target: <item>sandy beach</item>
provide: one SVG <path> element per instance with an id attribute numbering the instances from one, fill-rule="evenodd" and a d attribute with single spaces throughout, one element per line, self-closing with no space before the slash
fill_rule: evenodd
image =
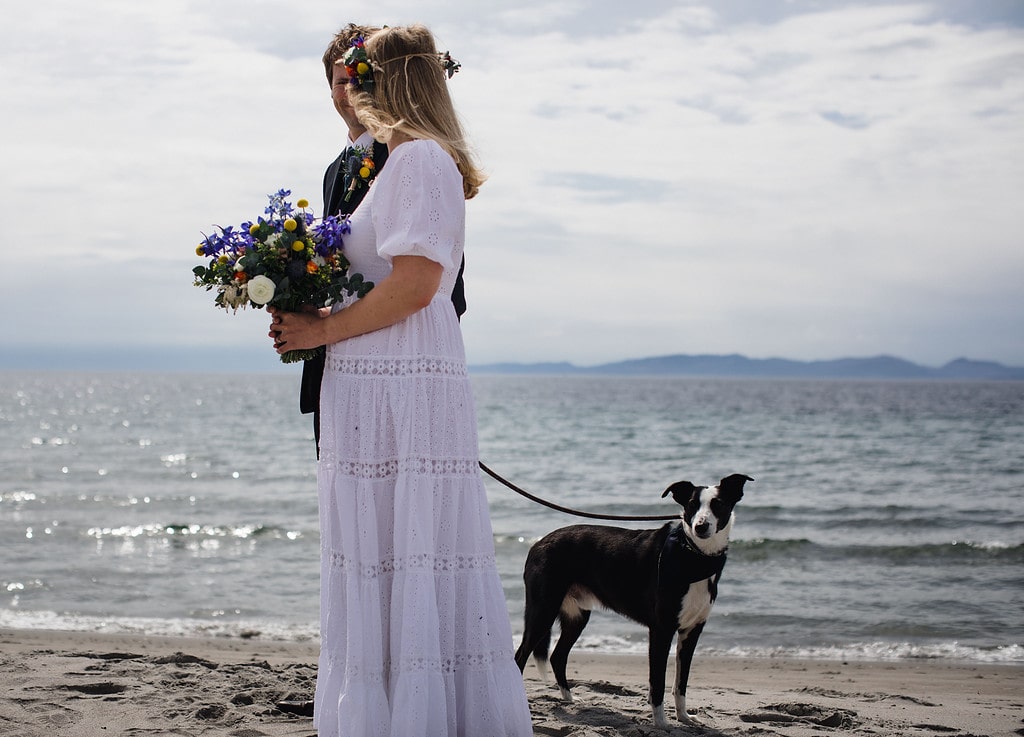
<path id="1" fill-rule="evenodd" d="M 834 734 L 937 737 L 1024 735 L 1024 668 L 934 661 L 906 662 L 845 662 L 701 657 L 698 650 L 690 687 L 688 708 L 703 726 L 654 729 L 646 701 L 646 659 L 635 656 L 576 653 L 569 663 L 575 702 L 561 703 L 554 687 L 541 681 L 532 662 L 526 670 L 526 683 L 537 735 L 564 737 L 642 737 L 648 735 L 783 735 L 795 737 Z M 0 629 L 0 735 L 16 737 L 93 737 L 104 735 L 247 737 L 315 736 L 311 719 L 282 713 L 274 707 L 279 700 L 307 698 L 313 691 L 317 645 L 244 639 L 188 639 Z"/>

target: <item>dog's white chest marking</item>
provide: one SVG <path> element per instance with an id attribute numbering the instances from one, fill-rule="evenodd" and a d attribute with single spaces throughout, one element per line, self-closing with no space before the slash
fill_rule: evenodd
<path id="1" fill-rule="evenodd" d="M 683 598 L 678 617 L 679 631 L 685 633 L 694 627 L 709 618 L 712 607 L 712 601 L 709 586 L 709 579 L 705 579 L 691 584 Z"/>

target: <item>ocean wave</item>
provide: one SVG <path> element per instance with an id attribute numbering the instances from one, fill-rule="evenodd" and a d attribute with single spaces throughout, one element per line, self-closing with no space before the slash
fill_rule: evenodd
<path id="1" fill-rule="evenodd" d="M 745 560 L 756 561 L 777 557 L 786 557 L 797 555 L 802 557 L 813 556 L 816 560 L 869 559 L 880 559 L 893 562 L 911 562 L 917 558 L 932 564 L 943 561 L 967 560 L 984 558 L 987 562 L 1010 563 L 1024 562 L 1024 544 L 1016 544 L 998 540 L 952 540 L 941 543 L 926 543 L 906 545 L 829 545 L 802 538 L 786 539 L 757 538 L 733 541 L 729 548 Z"/>
<path id="2" fill-rule="evenodd" d="M 271 525 L 253 524 L 229 525 L 224 526 L 218 525 L 182 524 L 177 523 L 165 524 L 148 523 L 136 525 L 127 525 L 115 527 L 93 527 L 86 530 L 87 535 L 98 540 L 107 539 L 162 538 L 191 538 L 275 539 L 294 540 L 304 537 L 307 533 Z"/>
<path id="3" fill-rule="evenodd" d="M 864 544 L 828 544 L 801 537 L 793 538 L 756 538 L 735 540 L 730 543 L 730 563 L 756 563 L 774 559 L 787 560 L 797 559 L 839 562 L 846 561 L 880 561 L 887 564 L 910 564 L 919 562 L 930 566 L 943 563 L 980 561 L 1002 565 L 1024 563 L 1024 545 L 998 540 L 951 540 L 947 542 L 894 545 Z M 495 535 L 495 544 L 499 554 L 519 554 L 537 542 L 542 537 L 499 533 Z"/>
<path id="4" fill-rule="evenodd" d="M 0 503 L 11 503 L 17 505 L 22 505 L 28 502 L 33 502 L 38 500 L 37 494 L 33 492 L 25 490 L 17 490 L 13 491 L 0 493 Z"/>
<path id="5" fill-rule="evenodd" d="M 954 641 L 924 644 L 902 642 L 874 642 L 824 646 L 707 648 L 702 650 L 705 654 L 735 657 L 768 658 L 791 658 L 842 661 L 850 660 L 861 661 L 951 660 L 993 664 L 1024 665 L 1024 647 L 1018 644 L 988 647 L 968 646 Z"/>
<path id="6" fill-rule="evenodd" d="M 207 619 L 171 619 L 92 616 L 44 611 L 25 611 L 14 609 L 0 609 L 0 628 L 45 630 L 146 636 L 235 638 L 290 642 L 308 642 L 319 640 L 318 624 L 314 622 L 290 622 L 279 620 L 250 620 L 215 617 Z M 873 641 L 831 645 L 699 647 L 699 653 L 707 656 L 764 659 L 808 659 L 838 661 L 960 661 L 989 664 L 1024 665 L 1024 646 L 1017 644 L 984 647 L 965 645 L 955 641 L 924 643 Z M 581 637 L 576 646 L 578 650 L 607 654 L 647 654 L 647 634 L 639 631 L 636 636 L 604 634 Z M 516 631 L 512 641 L 518 642 L 522 634 Z"/>
<path id="7" fill-rule="evenodd" d="M 964 645 L 958 642 L 920 643 L 878 641 L 820 646 L 737 646 L 725 648 L 699 645 L 698 652 L 708 656 L 746 658 L 806 659 L 840 661 L 891 661 L 948 660 L 995 664 L 1024 665 L 1024 647 L 1019 644 L 985 647 Z M 575 648 L 592 652 L 612 654 L 646 654 L 648 646 L 646 635 L 632 638 L 611 635 L 589 636 L 584 635 L 578 642 Z"/>
<path id="8" fill-rule="evenodd" d="M 44 611 L 24 611 L 13 609 L 0 609 L 0 628 L 17 629 L 35 629 L 68 632 L 80 632 L 169 637 L 203 637 L 254 639 L 293 642 L 305 642 L 319 639 L 318 622 L 255 621 L 213 618 L 209 619 L 171 619 L 92 616 Z"/>

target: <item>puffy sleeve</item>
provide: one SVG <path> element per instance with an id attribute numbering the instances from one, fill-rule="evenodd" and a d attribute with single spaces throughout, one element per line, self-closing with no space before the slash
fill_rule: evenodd
<path id="1" fill-rule="evenodd" d="M 390 262 L 395 256 L 410 255 L 423 256 L 450 269 L 456 266 L 455 249 L 463 241 L 465 224 L 465 202 L 461 174 L 452 158 L 435 142 L 430 140 L 413 140 L 400 145 L 388 159 L 376 183 L 373 204 L 373 217 L 379 255 Z"/>

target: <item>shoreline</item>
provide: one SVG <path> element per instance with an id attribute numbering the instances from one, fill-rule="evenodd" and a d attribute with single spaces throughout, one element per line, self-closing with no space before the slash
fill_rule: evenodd
<path id="1" fill-rule="evenodd" d="M 999 737 L 1024 734 L 1024 666 L 1004 664 L 980 664 L 938 660 L 910 662 L 805 660 L 785 658 L 702 657 L 698 649 L 691 674 L 687 707 L 704 727 L 675 724 L 671 694 L 665 701 L 672 729 L 655 729 L 647 702 L 647 664 L 644 655 L 573 653 L 568 666 L 575 702 L 563 703 L 553 685 L 544 683 L 531 662 L 524 677 L 536 734 L 566 737 L 622 737 L 761 734 L 794 737 L 853 732 L 881 737 L 954 735 Z M 274 707 L 278 701 L 312 698 L 318 644 L 231 638 L 187 638 L 58 631 L 0 629 L 0 733 L 29 737 L 91 737 L 104 734 L 205 735 L 212 737 L 315 737 L 311 719 L 284 714 Z"/>

